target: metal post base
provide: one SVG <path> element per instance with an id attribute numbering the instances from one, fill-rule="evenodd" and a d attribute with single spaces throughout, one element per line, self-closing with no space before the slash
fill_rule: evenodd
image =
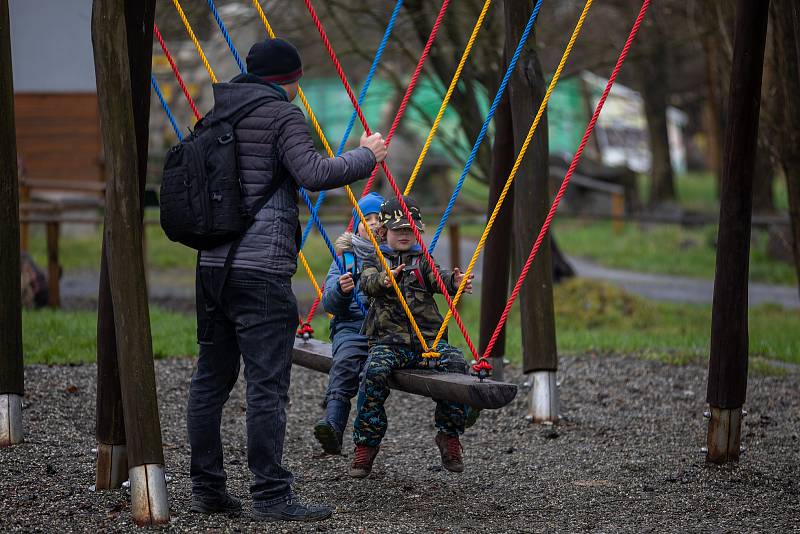
<path id="1" fill-rule="evenodd" d="M 532 374 L 529 411 L 529 418 L 536 422 L 540 422 L 549 421 L 554 422 L 558 419 L 559 402 L 555 371 L 537 371 Z"/>
<path id="2" fill-rule="evenodd" d="M 706 461 L 711 463 L 720 464 L 739 461 L 741 440 L 741 431 L 742 411 L 741 407 L 733 409 L 722 409 L 711 406 L 710 411 L 711 416 L 709 420 L 707 439 L 707 448 Z"/>
<path id="3" fill-rule="evenodd" d="M 22 396 L 15 394 L 2 394 L 0 397 L 0 447 L 6 447 L 22 443 L 23 439 Z"/>
<path id="4" fill-rule="evenodd" d="M 120 488 L 123 482 L 128 479 L 127 449 L 125 445 L 111 445 L 102 443 L 98 443 L 97 450 L 96 473 L 96 489 L 99 490 Z"/>
<path id="5" fill-rule="evenodd" d="M 163 466 L 154 464 L 146 464 L 132 467 L 129 471 L 132 516 L 135 523 L 140 526 L 164 524 L 169 523 L 169 507 L 165 476 Z"/>

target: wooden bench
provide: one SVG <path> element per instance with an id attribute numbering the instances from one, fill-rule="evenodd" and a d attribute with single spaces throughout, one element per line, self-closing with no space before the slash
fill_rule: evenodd
<path id="1" fill-rule="evenodd" d="M 515 398 L 518 387 L 514 384 L 494 381 L 490 379 L 480 380 L 476 377 L 468 375 L 421 370 L 400 370 L 392 373 L 389 382 L 390 388 L 427 397 L 461 403 L 480 409 L 496 409 L 504 407 Z M 332 363 L 331 344 L 312 339 L 306 340 L 296 339 L 293 352 L 293 363 L 309 369 L 325 373 L 329 373 Z"/>

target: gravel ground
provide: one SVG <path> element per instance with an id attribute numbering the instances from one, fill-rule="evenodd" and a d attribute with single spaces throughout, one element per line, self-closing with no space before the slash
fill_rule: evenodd
<path id="1" fill-rule="evenodd" d="M 193 362 L 186 359 L 157 361 L 159 397 L 172 511 L 171 531 L 277 531 L 364 532 L 537 531 L 663 532 L 800 531 L 800 373 L 791 369 L 786 376 L 751 376 L 743 440 L 747 450 L 738 466 L 706 466 L 700 448 L 704 443 L 704 369 L 696 366 L 676 367 L 634 358 L 588 356 L 562 359 L 562 422 L 552 427 L 525 422 L 524 394 L 504 410 L 484 413 L 477 426 L 464 436 L 467 470 L 462 476 L 441 471 L 434 442 L 431 401 L 395 392 L 387 403 L 391 426 L 371 478 L 360 482 L 347 477 L 348 457 L 322 457 L 314 447 L 310 428 L 320 413 L 318 403 L 325 384 L 323 375 L 295 367 L 284 462 L 296 475 L 296 491 L 306 499 L 335 506 L 334 518 L 323 523 L 266 525 L 250 521 L 244 433 L 244 404 L 241 378 L 225 411 L 223 431 L 230 491 L 245 498 L 245 514 L 239 517 L 200 516 L 187 512 L 190 494 L 185 426 L 185 400 Z M 0 531 L 137 531 L 129 519 L 127 491 L 92 492 L 94 461 L 94 365 L 70 367 L 29 366 L 26 370 L 26 444 L 0 451 Z"/>

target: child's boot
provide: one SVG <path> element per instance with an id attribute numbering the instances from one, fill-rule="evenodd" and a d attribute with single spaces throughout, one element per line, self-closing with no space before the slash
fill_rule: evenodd
<path id="1" fill-rule="evenodd" d="M 364 445 L 357 445 L 355 449 L 353 461 L 352 461 L 349 473 L 351 477 L 358 478 L 365 478 L 370 474 L 374 460 L 379 451 L 379 447 L 372 447 Z"/>
<path id="2" fill-rule="evenodd" d="M 459 473 L 464 472 L 464 465 L 462 457 L 463 448 L 459 440 L 458 436 L 451 436 L 442 432 L 438 432 L 436 436 L 435 441 L 440 451 L 442 466 L 449 471 Z"/>
<path id="3" fill-rule="evenodd" d="M 350 407 L 350 403 L 340 400 L 332 399 L 327 402 L 326 416 L 316 424 L 314 428 L 314 435 L 321 445 L 325 453 L 337 455 L 341 453 L 343 428 L 345 428 L 349 415 Z"/>

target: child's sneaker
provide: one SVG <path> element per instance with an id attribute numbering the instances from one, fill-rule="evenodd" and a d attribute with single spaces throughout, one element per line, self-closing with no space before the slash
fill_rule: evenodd
<path id="1" fill-rule="evenodd" d="M 438 432 L 436 436 L 435 441 L 439 449 L 443 467 L 449 471 L 459 473 L 464 472 L 464 465 L 462 457 L 463 448 L 457 436 L 450 436 L 442 432 Z"/>
<path id="2" fill-rule="evenodd" d="M 321 419 L 314 427 L 314 435 L 315 437 L 322 447 L 325 453 L 333 455 L 337 455 L 341 454 L 342 440 L 342 432 L 338 431 L 330 422 L 325 419 Z"/>
<path id="3" fill-rule="evenodd" d="M 372 447 L 364 445 L 357 445 L 355 449 L 353 461 L 352 461 L 349 473 L 351 477 L 358 478 L 365 478 L 370 474 L 374 460 L 379 451 L 379 447 Z"/>

